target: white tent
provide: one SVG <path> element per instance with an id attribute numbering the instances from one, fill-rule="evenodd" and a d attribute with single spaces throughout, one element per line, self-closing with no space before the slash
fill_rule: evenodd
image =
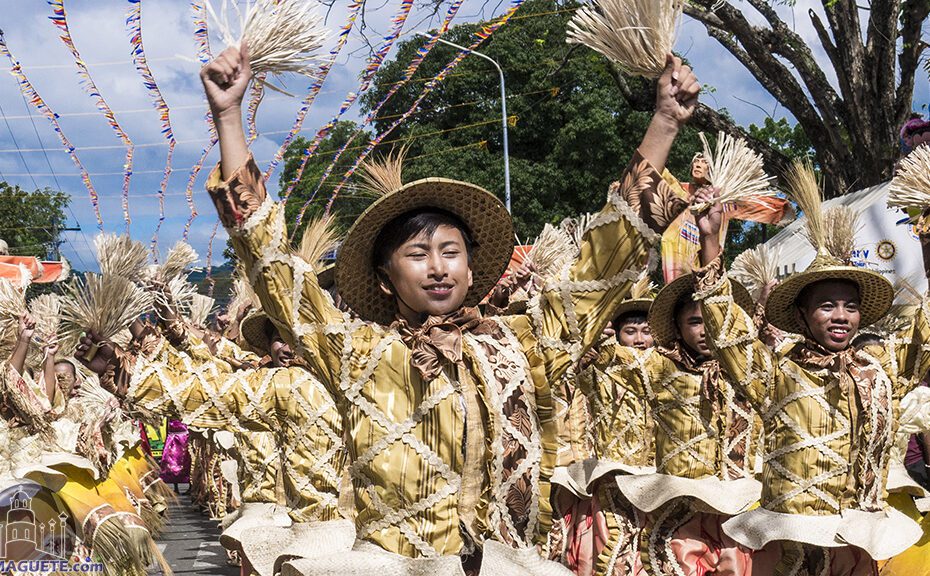
<path id="1" fill-rule="evenodd" d="M 889 182 L 824 202 L 824 209 L 836 205 L 847 205 L 859 211 L 861 228 L 856 235 L 856 248 L 852 258 L 856 265 L 870 268 L 882 274 L 893 283 L 903 279 L 921 294 L 927 290 L 927 284 L 919 241 L 912 225 L 897 223 L 906 217 L 904 213 L 887 207 Z M 767 247 L 781 249 L 780 275 L 784 276 L 796 271 L 803 271 L 814 259 L 814 250 L 804 236 L 805 220 L 803 216 L 786 227 L 766 243 Z"/>

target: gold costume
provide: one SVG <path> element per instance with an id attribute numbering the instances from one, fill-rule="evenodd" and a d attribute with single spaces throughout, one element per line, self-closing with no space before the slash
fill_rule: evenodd
<path id="1" fill-rule="evenodd" d="M 661 209 L 671 195 L 649 163 L 636 157 L 621 187 L 612 189 L 608 203 L 585 236 L 579 259 L 531 305 L 527 315 L 479 320 L 483 330 L 460 331 L 456 325 L 440 324 L 434 328 L 461 333 L 461 362 L 443 361 L 439 376 L 427 381 L 411 366 L 412 348 L 420 344 L 408 328 L 394 329 L 350 319 L 334 306 L 328 293 L 320 288 L 310 265 L 289 254 L 282 207 L 267 198 L 259 170 L 251 160 L 223 184 L 215 170 L 207 186 L 263 307 L 284 338 L 320 377 L 344 414 L 357 514 L 357 536 L 401 555 L 430 557 L 467 552 L 472 540 L 496 539 L 518 547 L 544 542 L 551 520 L 548 480 L 555 462 L 556 440 L 550 387 L 597 337 L 647 260 L 647 249 L 659 239 L 638 216 L 640 194 L 649 189 L 659 200 L 651 212 L 653 222 L 668 223 Z M 294 398 L 266 395 L 256 404 L 256 413 L 287 415 Z"/>
<path id="2" fill-rule="evenodd" d="M 912 521 L 888 508 L 886 484 L 900 398 L 915 386 L 930 367 L 930 328 L 926 301 L 921 306 L 908 331 L 889 338 L 883 346 L 870 346 L 859 352 L 852 348 L 831 355 L 809 340 L 773 352 L 759 340 L 751 318 L 733 302 L 730 283 L 719 258 L 697 273 L 698 283 L 695 298 L 701 302 L 708 340 L 725 374 L 741 388 L 762 416 L 766 437 L 766 459 L 763 472 L 762 508 L 733 519 L 725 527 L 728 533 L 742 543 L 758 550 L 772 540 L 791 540 L 818 546 L 854 545 L 867 550 L 874 559 L 882 559 L 919 538 L 920 530 Z"/>

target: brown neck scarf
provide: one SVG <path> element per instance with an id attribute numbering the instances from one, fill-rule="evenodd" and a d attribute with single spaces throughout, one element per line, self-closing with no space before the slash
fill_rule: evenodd
<path id="1" fill-rule="evenodd" d="M 702 374 L 701 394 L 719 408 L 720 404 L 718 381 L 721 377 L 719 362 L 713 359 L 707 359 L 702 361 L 696 357 L 682 344 L 680 340 L 676 340 L 671 347 L 657 347 L 660 353 L 684 367 L 689 372 Z"/>
<path id="2" fill-rule="evenodd" d="M 420 373 L 424 380 L 429 381 L 441 374 L 443 358 L 454 364 L 462 364 L 462 338 L 464 333 L 469 332 L 476 334 L 496 334 L 500 329 L 495 321 L 483 318 L 476 307 L 460 308 L 457 312 L 444 316 L 430 316 L 418 327 L 411 327 L 405 319 L 399 317 L 390 327 L 398 331 L 404 344 L 411 350 L 411 365 Z"/>

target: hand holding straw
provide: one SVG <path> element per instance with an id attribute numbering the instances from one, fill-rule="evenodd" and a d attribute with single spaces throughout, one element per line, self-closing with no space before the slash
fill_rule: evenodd
<path id="1" fill-rule="evenodd" d="M 720 192 L 715 202 L 723 204 L 750 203 L 759 203 L 760 198 L 775 197 L 777 192 L 772 185 L 774 178 L 765 173 L 763 159 L 758 153 L 749 148 L 745 140 L 733 137 L 721 131 L 718 134 L 715 151 L 712 151 L 705 135 L 701 132 L 699 136 L 704 146 L 704 157 L 708 165 L 708 181 Z M 708 210 L 709 203 L 696 203 L 692 208 L 693 213 Z"/>

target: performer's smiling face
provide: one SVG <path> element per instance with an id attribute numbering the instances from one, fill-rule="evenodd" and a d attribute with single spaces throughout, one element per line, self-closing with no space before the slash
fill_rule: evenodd
<path id="1" fill-rule="evenodd" d="M 711 355 L 711 351 L 707 345 L 705 337 L 704 323 L 700 303 L 691 301 L 686 301 L 677 308 L 675 314 L 676 325 L 682 342 L 694 353 L 701 357 L 707 357 Z"/>
<path id="2" fill-rule="evenodd" d="M 859 327 L 861 318 L 860 309 L 860 296 L 858 286 L 853 282 L 828 280 L 811 284 L 799 295 L 796 312 L 799 323 L 806 327 L 811 338 L 830 352 L 841 352 L 847 348 L 855 337 Z"/>
<path id="3" fill-rule="evenodd" d="M 426 315 L 441 316 L 455 312 L 462 306 L 472 285 L 472 274 L 470 263 L 472 244 L 467 229 L 451 214 L 427 212 L 411 216 L 401 216 L 404 220 L 398 223 L 392 222 L 399 229 L 382 232 L 376 250 L 381 290 L 395 298 L 401 315 L 413 324 L 418 324 Z"/>

